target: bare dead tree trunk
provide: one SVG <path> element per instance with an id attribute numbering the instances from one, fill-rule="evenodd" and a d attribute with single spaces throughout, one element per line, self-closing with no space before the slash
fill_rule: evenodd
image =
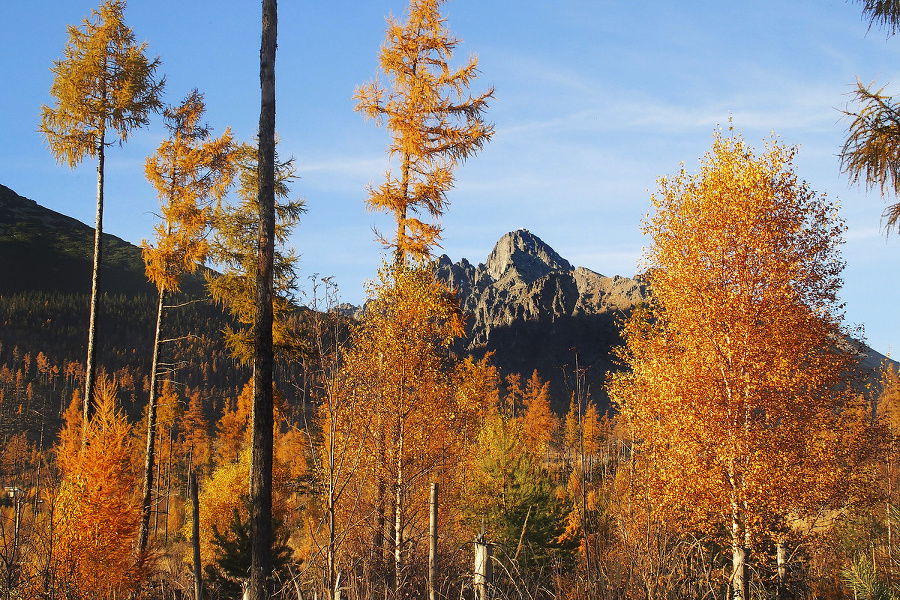
<path id="1" fill-rule="evenodd" d="M 272 595 L 271 578 L 273 568 L 272 557 L 273 534 L 272 517 L 273 415 L 273 374 L 274 354 L 272 337 L 274 284 L 273 268 L 275 223 L 275 64 L 277 33 L 277 0 L 262 0 L 262 28 L 260 58 L 261 106 L 259 128 L 258 177 L 259 229 L 254 336 L 254 383 L 251 500 L 251 567 L 249 591 L 249 600 L 266 600 Z"/>

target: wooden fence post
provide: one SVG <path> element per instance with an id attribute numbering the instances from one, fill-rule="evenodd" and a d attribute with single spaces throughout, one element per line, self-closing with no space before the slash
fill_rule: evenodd
<path id="1" fill-rule="evenodd" d="M 437 539 L 438 503 L 438 483 L 433 481 L 431 485 L 430 508 L 430 519 L 429 554 L 428 577 L 429 600 L 436 600 L 436 589 L 437 571 L 436 567 Z"/>
<path id="2" fill-rule="evenodd" d="M 483 533 L 476 537 L 474 542 L 475 556 L 473 583 L 476 600 L 489 600 L 490 596 L 490 591 L 489 587 L 492 583 L 492 544 L 488 543 Z"/>

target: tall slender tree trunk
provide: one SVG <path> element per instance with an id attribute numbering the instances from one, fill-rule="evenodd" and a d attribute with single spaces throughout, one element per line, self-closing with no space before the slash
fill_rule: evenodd
<path id="1" fill-rule="evenodd" d="M 386 545 L 385 528 L 387 524 L 385 495 L 386 496 L 385 472 L 383 468 L 385 457 L 384 445 L 382 441 L 379 445 L 377 463 L 378 467 L 376 474 L 377 479 L 375 505 L 375 528 L 373 544 L 375 556 L 374 561 L 374 569 L 380 581 L 384 583 L 386 589 L 389 576 L 385 567 Z"/>
<path id="2" fill-rule="evenodd" d="M 152 501 L 152 495 L 155 461 L 155 444 L 157 432 L 157 395 L 158 386 L 157 379 L 160 337 L 166 292 L 163 288 L 159 293 L 158 306 L 151 370 L 147 425 L 147 438 L 145 459 L 141 523 L 139 532 L 138 555 L 139 560 L 143 560 L 146 550 L 149 533 L 149 526 Z"/>
<path id="3" fill-rule="evenodd" d="M 273 568 L 272 557 L 273 534 L 272 519 L 272 476 L 273 454 L 273 370 L 274 356 L 272 335 L 274 284 L 273 270 L 275 215 L 275 63 L 277 32 L 277 0 L 262 0 L 262 28 L 260 58 L 261 106 L 259 127 L 258 174 L 259 229 L 254 338 L 254 384 L 252 441 L 251 514 L 251 570 L 248 596 L 250 600 L 267 600 L 272 594 L 271 576 Z"/>
<path id="4" fill-rule="evenodd" d="M 429 552 L 428 575 L 428 584 L 429 600 L 436 600 L 437 560 L 437 552 L 438 504 L 439 484 L 433 481 L 431 485 L 429 520 Z"/>
<path id="5" fill-rule="evenodd" d="M 87 425 L 91 418 L 92 400 L 95 378 L 95 367 L 96 351 L 95 336 L 99 303 L 100 279 L 100 269 L 102 261 L 102 228 L 104 195 L 105 149 L 105 131 L 101 129 L 98 145 L 97 186 L 97 201 L 95 223 L 94 247 L 88 340 L 88 345 L 85 374 L 85 392 L 83 402 L 83 434 L 82 445 L 87 443 Z"/>
<path id="6" fill-rule="evenodd" d="M 191 469 L 189 476 L 189 490 L 192 507 L 192 538 L 194 589 L 194 594 L 195 600 L 202 600 L 202 576 L 199 531 L 200 527 L 199 495 L 197 479 L 195 470 Z"/>
<path id="7" fill-rule="evenodd" d="M 394 507 L 394 589 L 396 597 L 401 597 L 403 564 L 403 491 L 404 487 L 403 452 L 404 442 L 403 419 L 399 420 L 399 436 L 397 446 L 396 473 Z"/>
<path id="8" fill-rule="evenodd" d="M 404 264 L 405 260 L 406 238 L 407 203 L 405 202 L 398 209 L 395 215 L 397 222 L 397 231 L 396 235 L 397 243 L 397 247 L 395 251 L 395 265 L 398 267 Z M 401 194 L 404 199 L 408 198 L 410 159 L 408 152 L 403 152 L 401 158 Z"/>
<path id="9" fill-rule="evenodd" d="M 326 511 L 328 526 L 328 542 L 326 562 L 326 580 L 330 598 L 339 598 L 338 582 L 336 578 L 336 550 L 335 513 L 336 503 L 335 492 L 337 483 L 335 471 L 336 467 L 335 462 L 336 453 L 334 424 L 332 420 L 332 429 L 329 439 L 329 449 L 328 458 L 329 464 L 328 475 L 329 479 Z"/>

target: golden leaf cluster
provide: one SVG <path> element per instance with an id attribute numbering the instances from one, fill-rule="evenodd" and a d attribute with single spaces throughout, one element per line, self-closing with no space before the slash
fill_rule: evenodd
<path id="1" fill-rule="evenodd" d="M 621 355 L 630 370 L 611 380 L 610 394 L 630 426 L 637 451 L 651 472 L 644 489 L 653 504 L 683 520 L 721 533 L 725 523 L 733 545 L 743 546 L 756 534 L 784 526 L 785 519 L 799 511 L 819 509 L 834 498 L 834 478 L 848 474 L 835 460 L 839 450 L 828 433 L 836 428 L 848 397 L 845 391 L 853 358 L 841 326 L 842 310 L 837 298 L 843 264 L 838 250 L 845 229 L 833 205 L 798 179 L 791 164 L 796 151 L 773 140 L 759 156 L 738 137 L 716 133 L 712 148 L 695 176 L 682 172 L 659 181 L 659 191 L 652 196 L 653 213 L 642 226 L 653 242 L 645 257 L 653 296 L 650 305 L 637 311 L 625 328 L 627 343 Z"/>
<path id="2" fill-rule="evenodd" d="M 73 426 L 78 411 L 76 403 L 70 411 L 72 420 L 63 431 L 58 449 L 58 463 L 63 470 L 63 481 L 54 499 L 53 522 L 51 532 L 56 550 L 50 566 L 58 571 L 53 575 L 61 589 L 77 590 L 81 597 L 111 598 L 122 597 L 134 591 L 144 575 L 142 565 L 137 563 L 133 549 L 137 536 L 140 518 L 140 507 L 132 458 L 133 453 L 131 431 L 126 415 L 116 408 L 116 386 L 105 379 L 99 379 L 95 396 L 97 411 L 87 427 L 86 444 L 81 446 L 81 429 Z"/>
<path id="3" fill-rule="evenodd" d="M 126 141 L 132 128 L 145 126 L 150 114 L 162 107 L 159 99 L 165 79 L 155 80 L 155 73 L 160 63 L 159 58 L 149 61 L 144 54 L 147 44 L 136 44 L 132 30 L 125 24 L 123 13 L 126 4 L 124 0 L 107 0 L 80 25 L 68 27 L 69 38 L 64 50 L 64 58 L 55 62 L 51 70 L 55 74 L 50 94 L 56 99 L 56 107 L 43 106 L 40 130 L 44 134 L 51 151 L 60 163 L 65 163 L 72 168 L 86 156 L 95 157 L 104 144 L 107 130 L 115 131 L 121 143 Z"/>
<path id="4" fill-rule="evenodd" d="M 221 271 L 221 276 L 207 275 L 208 288 L 213 299 L 227 307 L 231 313 L 245 328 L 225 328 L 226 342 L 234 355 L 247 365 L 252 361 L 252 326 L 255 321 L 256 300 L 257 244 L 259 225 L 258 174 L 258 152 L 256 147 L 243 143 L 234 152 L 239 184 L 237 203 L 223 202 L 215 212 L 212 219 L 214 234 L 210 246 L 210 257 Z M 289 237 L 306 209 L 303 200 L 286 200 L 290 195 L 289 185 L 296 177 L 292 158 L 281 162 L 276 155 L 275 186 L 276 207 L 274 270 L 274 316 L 273 335 L 276 352 L 282 355 L 297 354 L 303 347 L 291 302 L 296 284 L 295 264 L 297 260 L 295 252 L 289 245 Z"/>
<path id="5" fill-rule="evenodd" d="M 161 202 L 162 220 L 155 226 L 156 244 L 151 246 L 146 240 L 142 244 L 147 276 L 162 291 L 178 291 L 181 273 L 194 273 L 205 260 L 210 246 L 206 239 L 213 213 L 230 186 L 236 170 L 236 149 L 229 129 L 218 139 L 211 138 L 209 128 L 201 122 L 205 109 L 202 94 L 194 89 L 178 107 L 169 107 L 163 112 L 170 137 L 162 142 L 154 155 L 146 160 L 145 169 L 146 177 L 157 190 Z"/>
<path id="6" fill-rule="evenodd" d="M 399 173 L 387 172 L 385 182 L 376 188 L 370 186 L 367 206 L 371 209 L 393 214 L 396 220 L 397 231 L 393 240 L 381 240 L 395 249 L 398 262 L 409 256 L 417 260 L 429 257 L 430 250 L 440 239 L 441 225 L 421 219 L 422 214 L 437 220 L 444 212 L 448 203 L 446 195 L 453 185 L 453 172 L 457 164 L 476 152 L 490 139 L 494 127 L 485 123 L 483 116 L 493 95 L 493 88 L 474 97 L 466 92 L 477 75 L 477 60 L 473 55 L 463 67 L 454 70 L 449 64 L 453 51 L 460 41 L 448 32 L 445 19 L 440 13 L 441 0 L 411 0 L 405 23 L 389 18 L 386 41 L 381 49 L 380 66 L 390 82 L 386 90 L 377 79 L 356 89 L 357 112 L 386 125 L 393 135 L 388 154 L 399 158 Z"/>

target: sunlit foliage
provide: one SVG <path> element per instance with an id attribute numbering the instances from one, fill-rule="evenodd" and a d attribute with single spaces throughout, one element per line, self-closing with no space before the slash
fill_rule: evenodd
<path id="1" fill-rule="evenodd" d="M 96 319 L 100 288 L 100 266 L 102 262 L 102 220 L 104 199 L 105 149 L 112 142 L 107 140 L 107 131 L 118 137 L 119 145 L 126 141 L 132 129 L 146 125 L 150 114 L 160 109 L 164 79 L 156 80 L 159 58 L 149 62 L 145 55 L 146 43 L 136 46 L 133 31 L 124 23 L 125 0 L 107 0 L 79 26 L 68 26 L 69 39 L 64 50 L 64 58 L 55 62 L 52 68 L 54 79 L 50 92 L 56 101 L 54 108 L 43 104 L 40 128 L 55 159 L 73 168 L 87 156 L 98 158 L 97 175 L 97 204 L 94 241 L 92 285 L 85 379 L 84 420 L 89 420 L 94 387 L 96 347 L 95 341 Z"/>
<path id="2" fill-rule="evenodd" d="M 252 326 L 255 322 L 256 280 L 258 261 L 256 241 L 259 227 L 257 148 L 243 143 L 234 153 L 239 179 L 237 203 L 224 202 L 213 216 L 215 234 L 211 244 L 210 255 L 222 275 L 207 274 L 207 279 L 210 292 L 214 299 L 226 307 L 246 327 L 237 329 L 225 327 L 226 341 L 233 354 L 246 364 L 252 363 Z M 274 315 L 273 334 L 276 353 L 282 356 L 297 352 L 302 346 L 302 342 L 291 318 L 293 311 L 291 303 L 296 285 L 295 265 L 297 258 L 289 243 L 289 238 L 305 209 L 303 200 L 288 200 L 290 193 L 289 185 L 296 177 L 292 159 L 280 162 L 276 157 L 275 184 L 276 212 L 274 270 Z"/>
<path id="3" fill-rule="evenodd" d="M 459 462 L 465 438 L 475 439 L 473 415 L 458 403 L 453 386 L 454 368 L 448 352 L 450 344 L 463 330 L 457 301 L 429 269 L 395 265 L 383 267 L 362 321 L 352 334 L 338 383 L 346 408 L 339 415 L 341 422 L 323 424 L 323 431 L 333 431 L 341 445 L 345 436 L 353 438 L 350 448 L 364 447 L 361 454 L 351 453 L 343 460 L 358 460 L 358 466 L 347 474 L 352 491 L 345 494 L 338 509 L 348 519 L 349 510 L 358 514 L 375 513 L 377 523 L 374 543 L 360 537 L 359 544 L 379 544 L 378 539 L 389 540 L 397 589 L 403 589 L 408 557 L 427 529 L 427 515 L 420 509 L 427 501 L 430 480 L 446 482 Z M 380 554 L 387 547 L 374 549 Z"/>
<path id="4" fill-rule="evenodd" d="M 216 203 L 222 199 L 230 186 L 236 170 L 234 159 L 235 148 L 230 130 L 226 130 L 220 138 L 211 138 L 209 126 L 202 122 L 205 106 L 202 93 L 194 90 L 177 106 L 169 107 L 163 112 L 169 137 L 162 142 L 153 156 L 146 158 L 145 175 L 157 191 L 161 204 L 161 222 L 155 226 L 156 245 L 152 245 L 145 240 L 142 245 L 148 278 L 161 290 L 178 291 L 181 274 L 194 272 L 205 261 L 209 246 L 206 238 Z"/>
<path id="5" fill-rule="evenodd" d="M 136 44 L 133 32 L 124 22 L 125 0 L 106 0 L 79 26 L 68 26 L 68 39 L 62 59 L 55 61 L 52 70 L 54 79 L 50 94 L 57 100 L 54 107 L 42 106 L 41 130 L 55 158 L 73 168 L 86 156 L 96 157 L 109 142 L 105 139 L 108 130 L 114 132 L 120 143 L 127 140 L 132 129 L 146 125 L 150 114 L 161 108 L 160 96 L 165 82 L 156 78 L 160 59 L 148 60 L 145 54 L 147 43 Z"/>
<path id="6" fill-rule="evenodd" d="M 397 228 L 394 238 L 381 238 L 384 244 L 395 249 L 397 261 L 426 258 L 440 239 L 441 225 L 421 218 L 427 216 L 437 221 L 445 211 L 448 203 L 446 195 L 453 185 L 453 171 L 457 165 L 483 147 L 493 134 L 493 127 L 485 123 L 483 115 L 493 94 L 493 88 L 474 97 L 467 92 L 477 73 L 477 60 L 473 55 L 461 68 L 453 69 L 449 64 L 453 51 L 460 42 L 446 29 L 446 20 L 439 11 L 444 0 L 411 0 L 405 22 L 401 23 L 392 17 L 388 21 L 387 38 L 380 52 L 380 68 L 388 80 L 386 89 L 377 79 L 358 88 L 354 96 L 357 111 L 391 130 L 390 156 L 397 158 L 399 173 L 389 170 L 384 184 L 369 189 L 368 208 L 394 215 Z"/>
<path id="7" fill-rule="evenodd" d="M 759 156 L 737 135 L 717 132 L 696 176 L 682 170 L 673 177 L 660 178 L 658 192 L 652 195 L 653 211 L 642 228 L 652 241 L 645 260 L 654 297 L 647 311 L 639 311 L 625 327 L 627 343 L 622 356 L 630 370 L 614 380 L 609 390 L 633 431 L 636 449 L 650 466 L 648 491 L 653 503 L 670 508 L 667 518 L 721 533 L 733 549 L 735 594 L 742 594 L 744 552 L 796 511 L 834 498 L 830 492 L 844 474 L 832 460 L 839 448 L 827 433 L 837 428 L 852 357 L 841 327 L 842 310 L 837 298 L 843 264 L 838 251 L 844 229 L 834 206 L 796 177 L 792 162 L 796 151 L 773 140 Z"/>
<path id="8" fill-rule="evenodd" d="M 121 598 L 136 590 L 145 574 L 133 551 L 137 538 L 140 516 L 140 506 L 132 460 L 132 439 L 127 418 L 116 406 L 116 386 L 105 379 L 99 379 L 97 389 L 97 411 L 87 428 L 85 447 L 78 444 L 80 432 L 70 416 L 71 423 L 62 432 L 57 461 L 64 470 L 63 481 L 55 501 L 52 532 L 56 556 L 52 564 L 55 580 L 76 597 Z"/>
<path id="9" fill-rule="evenodd" d="M 883 88 L 876 90 L 857 80 L 856 88 L 851 95 L 857 106 L 853 108 L 845 108 L 843 112 L 849 123 L 847 137 L 840 154 L 842 170 L 849 175 L 851 182 L 862 184 L 867 190 L 878 189 L 883 197 L 889 194 L 900 194 L 900 110 L 893 97 L 885 94 Z M 900 225 L 900 202 L 888 205 L 883 214 L 885 228 L 889 232 Z"/>

